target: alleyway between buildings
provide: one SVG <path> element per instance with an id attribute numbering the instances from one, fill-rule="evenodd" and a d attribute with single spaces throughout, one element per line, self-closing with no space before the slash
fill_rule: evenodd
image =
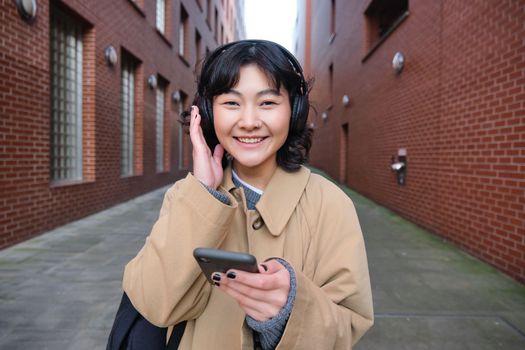
<path id="1" fill-rule="evenodd" d="M 356 350 L 411 349 L 478 349 L 525 349 L 525 287 L 498 271 L 354 192 L 345 189 L 356 205 L 366 241 L 373 290 L 376 324 L 357 346 Z M 121 277 L 125 265 L 138 251 L 158 214 L 165 187 L 109 209 L 59 228 L 0 252 L 0 349 L 104 349 L 121 295 Z"/>

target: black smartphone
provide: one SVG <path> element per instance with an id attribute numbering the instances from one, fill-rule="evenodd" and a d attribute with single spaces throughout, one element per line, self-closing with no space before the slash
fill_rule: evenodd
<path id="1" fill-rule="evenodd" d="M 220 272 L 224 273 L 231 269 L 241 270 L 254 273 L 258 272 L 258 267 L 256 259 L 253 255 L 246 253 L 228 251 L 210 248 L 197 248 L 192 252 L 206 278 L 212 284 L 211 274 L 215 272 Z"/>

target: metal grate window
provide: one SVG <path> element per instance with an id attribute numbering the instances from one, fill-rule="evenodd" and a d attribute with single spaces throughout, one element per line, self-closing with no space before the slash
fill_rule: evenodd
<path id="1" fill-rule="evenodd" d="M 129 56 L 122 55 L 121 88 L 121 175 L 126 176 L 133 175 L 134 129 L 134 111 L 135 93 L 134 89 L 135 79 L 135 64 Z"/>
<path id="2" fill-rule="evenodd" d="M 157 0 L 156 3 L 156 28 L 162 33 L 166 32 L 165 31 L 165 14 L 166 6 L 165 1 L 167 0 Z"/>
<path id="3" fill-rule="evenodd" d="M 165 95 L 165 87 L 159 83 L 156 93 L 156 168 L 158 173 L 164 171 L 164 117 L 165 111 L 164 107 Z"/>
<path id="4" fill-rule="evenodd" d="M 50 137 L 51 147 L 51 179 L 55 181 L 64 180 L 82 180 L 82 41 L 83 29 L 75 19 L 54 8 L 51 17 L 50 49 L 51 59 L 51 133 Z"/>

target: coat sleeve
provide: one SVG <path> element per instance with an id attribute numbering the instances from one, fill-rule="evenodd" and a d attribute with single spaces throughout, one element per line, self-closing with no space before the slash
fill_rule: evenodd
<path id="1" fill-rule="evenodd" d="M 319 198 L 320 204 L 319 214 L 314 225 L 312 243 L 307 255 L 304 268 L 295 267 L 297 282 L 297 292 L 294 306 L 283 335 L 276 349 L 350 349 L 373 324 L 373 311 L 371 290 L 364 242 L 361 230 L 353 203 L 344 193 L 334 186 L 330 186 L 329 190 Z"/>
<path id="2" fill-rule="evenodd" d="M 215 198 L 189 173 L 186 178 L 178 182 L 166 193 L 159 217 L 145 243 L 135 258 L 128 263 L 124 271 L 123 287 L 136 309 L 151 323 L 163 327 L 175 324 L 183 320 L 194 319 L 202 313 L 207 303 L 211 289 L 193 257 L 193 250 L 197 247 L 218 247 L 226 235 L 237 203 L 232 197 L 232 206 L 226 205 Z"/>

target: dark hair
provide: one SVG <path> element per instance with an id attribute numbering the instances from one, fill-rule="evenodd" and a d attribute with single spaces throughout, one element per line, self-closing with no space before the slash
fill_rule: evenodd
<path id="1" fill-rule="evenodd" d="M 208 145 L 212 151 L 219 142 L 214 129 L 212 104 L 214 97 L 227 92 L 239 82 L 241 67 L 250 64 L 255 64 L 262 69 L 277 89 L 284 87 L 288 93 L 291 110 L 290 127 L 286 141 L 277 153 L 277 161 L 278 165 L 289 171 L 297 171 L 307 160 L 310 148 L 313 130 L 306 125 L 310 106 L 308 97 L 309 91 L 309 84 L 304 78 L 301 66 L 293 55 L 278 43 L 262 40 L 242 40 L 221 46 L 207 56 L 202 64 L 201 71 L 197 78 L 198 85 L 193 104 L 198 107 L 201 115 L 201 126 Z M 189 126 L 190 111 L 185 111 L 182 115 L 182 121 L 185 126 Z M 226 155 L 223 159 L 223 167 L 227 164 Z"/>

